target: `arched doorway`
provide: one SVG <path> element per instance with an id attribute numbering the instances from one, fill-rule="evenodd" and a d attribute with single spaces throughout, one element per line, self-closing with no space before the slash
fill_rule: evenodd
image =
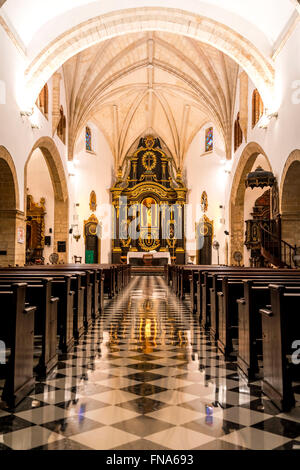
<path id="1" fill-rule="evenodd" d="M 84 227 L 85 249 L 85 263 L 88 264 L 100 263 L 101 255 L 101 238 L 99 237 L 99 233 L 98 229 L 99 225 L 99 221 L 93 213 L 88 220 L 84 221 Z"/>
<path id="2" fill-rule="evenodd" d="M 212 265 L 212 251 L 214 231 L 214 224 L 213 220 L 209 220 L 205 214 L 197 225 L 196 223 L 196 264 L 201 265 Z"/>
<path id="3" fill-rule="evenodd" d="M 230 264 L 234 265 L 237 264 L 237 252 L 241 257 L 239 263 L 242 265 L 249 265 L 249 253 L 244 245 L 245 241 L 245 219 L 249 216 L 252 207 L 260 196 L 262 196 L 265 190 L 254 190 L 248 189 L 246 194 L 245 180 L 248 174 L 258 165 L 263 165 L 265 170 L 271 170 L 271 165 L 264 151 L 259 144 L 252 142 L 246 146 L 240 158 L 233 180 L 230 201 Z"/>
<path id="4" fill-rule="evenodd" d="M 282 224 L 282 239 L 284 240 L 293 246 L 300 246 L 300 169 L 300 150 L 295 150 L 289 157 L 286 163 L 281 180 L 281 202 Z"/>
<path id="5" fill-rule="evenodd" d="M 49 257 L 50 252 L 58 253 L 60 262 L 68 262 L 68 256 L 69 221 L 68 204 L 68 193 L 67 182 L 63 166 L 59 152 L 55 144 L 51 138 L 47 137 L 43 137 L 36 142 L 30 153 L 25 166 L 25 207 L 27 207 L 27 197 L 31 194 L 26 194 L 26 190 L 32 190 L 29 186 L 30 180 L 35 190 L 35 203 L 41 206 L 42 203 L 40 199 L 44 197 L 42 191 L 47 191 L 48 197 L 48 204 L 45 200 L 45 213 L 48 207 L 49 213 L 53 212 L 52 221 L 50 216 L 48 229 L 52 229 L 51 233 L 44 233 L 44 236 L 51 236 L 50 248 L 46 250 L 46 258 Z M 29 176 L 30 167 L 34 171 L 33 176 L 38 170 L 45 183 L 45 188 L 39 190 L 36 184 L 32 183 L 33 179 Z M 51 191 L 48 183 L 51 181 L 52 186 Z M 41 158 L 43 160 L 40 166 Z M 44 262 L 48 262 L 47 258 Z"/>
<path id="6" fill-rule="evenodd" d="M 0 265 L 4 266 L 24 263 L 24 238 L 25 234 L 24 225 L 24 215 L 19 209 L 19 191 L 15 166 L 12 158 L 8 151 L 5 147 L 0 146 Z"/>

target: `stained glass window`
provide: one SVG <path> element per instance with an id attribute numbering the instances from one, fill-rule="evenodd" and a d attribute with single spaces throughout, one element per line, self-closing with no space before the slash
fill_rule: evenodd
<path id="1" fill-rule="evenodd" d="M 86 150 L 88 151 L 92 151 L 92 138 L 91 129 L 88 127 L 86 127 L 86 139 L 85 137 L 86 143 Z"/>
<path id="2" fill-rule="evenodd" d="M 257 89 L 255 89 L 252 96 L 252 127 L 254 128 L 262 116 L 264 112 L 264 105 L 260 95 Z"/>
<path id="3" fill-rule="evenodd" d="M 243 141 L 243 133 L 240 124 L 240 116 L 238 112 L 237 118 L 234 125 L 234 148 L 236 152 L 238 148 L 239 148 Z"/>
<path id="4" fill-rule="evenodd" d="M 40 93 L 36 104 L 40 109 L 46 116 L 47 118 L 48 112 L 48 87 L 46 83 L 45 85 L 41 91 Z"/>
<path id="5" fill-rule="evenodd" d="M 205 151 L 208 152 L 213 150 L 213 128 L 211 127 L 206 130 L 205 139 Z"/>
<path id="6" fill-rule="evenodd" d="M 66 118 L 64 114 L 64 110 L 62 105 L 60 108 L 60 120 L 57 129 L 57 134 L 64 144 L 66 143 Z"/>

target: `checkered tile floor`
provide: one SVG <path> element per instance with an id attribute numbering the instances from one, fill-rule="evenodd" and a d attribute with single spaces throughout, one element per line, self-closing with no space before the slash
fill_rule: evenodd
<path id="1" fill-rule="evenodd" d="M 259 382 L 248 385 L 239 374 L 235 362 L 227 362 L 190 314 L 188 302 L 180 302 L 171 292 L 160 277 L 135 277 L 125 291 L 112 301 L 107 301 L 105 314 L 81 340 L 73 352 L 61 356 L 57 367 L 46 381 L 37 384 L 34 392 L 14 410 L 0 410 L 0 449 L 13 449 L 86 450 L 90 449 L 155 450 L 171 449 L 175 450 L 290 449 L 300 449 L 300 402 L 291 413 L 281 414 L 262 393 Z"/>

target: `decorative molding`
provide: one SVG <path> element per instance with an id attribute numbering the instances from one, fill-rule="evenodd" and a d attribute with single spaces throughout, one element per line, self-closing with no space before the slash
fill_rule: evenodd
<path id="1" fill-rule="evenodd" d="M 9 25 L 9 21 L 4 17 L 3 12 L 0 16 L 0 24 L 14 45 L 17 49 L 22 55 L 23 57 L 27 57 L 27 53 L 26 48 L 22 41 L 19 37 L 17 33 L 13 30 L 12 26 Z M 0 3 L 0 7 L 2 6 Z M 4 3 L 3 1 L 2 4 Z"/>
<path id="2" fill-rule="evenodd" d="M 294 13 L 287 24 L 285 28 L 279 37 L 275 44 L 272 56 L 272 60 L 275 61 L 280 53 L 300 22 L 300 9 L 299 10 L 294 12 Z M 300 8 L 299 5 L 298 4 L 298 8 Z"/>
<path id="3" fill-rule="evenodd" d="M 247 144 L 248 124 L 248 85 L 249 81 L 247 73 L 244 71 L 239 75 L 240 81 L 240 118 L 239 120 L 242 131 L 245 138 Z"/>

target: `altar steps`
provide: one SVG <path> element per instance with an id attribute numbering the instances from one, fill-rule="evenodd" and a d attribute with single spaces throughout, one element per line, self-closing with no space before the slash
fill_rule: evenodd
<path id="1" fill-rule="evenodd" d="M 165 272 L 165 267 L 163 266 L 132 266 L 131 268 L 131 272 L 132 276 L 164 276 Z"/>

